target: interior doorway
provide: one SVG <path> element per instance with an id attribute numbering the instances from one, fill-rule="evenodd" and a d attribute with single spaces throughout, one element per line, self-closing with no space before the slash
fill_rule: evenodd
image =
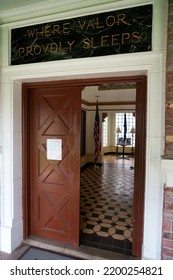
<path id="1" fill-rule="evenodd" d="M 136 137 L 135 158 L 134 181 L 134 190 L 135 194 L 134 199 L 133 233 L 133 255 L 134 255 L 140 258 L 141 256 L 143 233 L 144 194 L 145 178 L 145 149 L 146 127 L 146 77 L 144 76 L 135 77 L 111 78 L 66 81 L 50 83 L 25 84 L 23 92 L 23 117 L 24 115 L 23 124 L 23 168 L 24 172 L 23 181 L 23 198 L 24 220 L 24 238 L 28 237 L 31 233 L 31 225 L 30 223 L 32 214 L 31 207 L 30 179 L 31 175 L 30 171 L 32 170 L 29 145 L 31 146 L 32 141 L 30 131 L 31 125 L 29 125 L 29 119 L 31 115 L 28 110 L 28 97 L 30 94 L 31 88 L 42 88 L 41 92 L 44 92 L 45 86 L 52 89 L 56 88 L 60 90 L 64 87 L 68 87 L 67 93 L 72 88 L 76 88 L 81 90 L 84 86 L 93 85 L 97 85 L 101 83 L 113 84 L 116 82 L 136 82 Z M 66 219 L 70 217 L 71 213 L 75 213 L 76 224 L 73 228 L 72 235 L 75 241 L 71 244 L 79 244 L 79 219 L 76 219 L 79 215 L 80 212 L 78 207 L 77 213 L 74 207 L 74 200 L 72 199 L 70 203 L 67 200 L 68 208 L 64 207 L 62 211 L 67 230 L 69 227 L 69 223 Z M 79 187 L 80 183 L 75 179 L 80 177 L 80 161 L 75 161 L 78 166 L 73 173 L 74 181 L 73 187 L 77 184 L 77 197 L 79 198 Z M 56 224 L 59 228 L 60 223 L 55 223 L 53 218 L 52 228 L 52 232 L 56 230 Z M 51 200 L 49 199 L 50 204 L 56 204 L 56 200 L 54 200 L 54 196 L 51 195 Z M 79 125 L 79 119 L 81 118 L 74 113 L 75 121 L 78 120 L 75 125 Z M 73 150 L 73 155 L 77 155 L 79 151 L 80 143 L 76 147 L 77 154 Z M 71 233 L 67 233 L 67 239 L 63 242 L 71 242 L 68 238 Z M 47 146 L 43 144 L 44 153 L 46 153 Z M 54 106 L 54 102 L 52 100 L 50 108 Z M 80 105 L 77 101 L 78 106 L 77 111 L 80 110 Z M 60 228 L 60 234 L 63 240 L 63 235 Z M 55 179 L 55 172 L 52 178 Z M 41 117 L 45 117 L 44 112 Z M 71 98 L 73 99 L 73 94 L 71 94 Z M 64 97 L 64 101 L 66 105 L 66 101 Z M 78 201 L 77 205 L 79 206 L 79 199 Z M 61 121 L 64 119 L 60 117 Z M 48 216 L 48 223 L 50 221 Z M 78 127 L 78 133 L 80 130 Z M 69 166 L 69 172 L 71 170 Z M 68 148 L 67 144 L 66 148 Z M 55 210 L 54 214 L 56 214 Z"/>
<path id="2" fill-rule="evenodd" d="M 82 116 L 81 133 L 84 133 L 86 140 L 84 144 L 84 136 L 81 134 L 82 143 L 82 147 L 85 145 L 86 154 L 82 151 L 82 157 L 90 157 L 88 154 L 94 154 L 94 142 L 93 144 L 94 132 L 93 125 L 95 120 L 96 103 L 98 106 L 100 119 L 99 124 L 100 135 L 102 147 L 101 155 L 98 160 L 96 169 L 92 162 L 87 161 L 87 164 L 82 167 L 81 178 L 81 220 L 80 225 L 81 235 L 81 243 L 85 245 L 110 251 L 132 255 L 133 227 L 133 206 L 134 184 L 135 139 L 136 115 L 136 83 L 120 83 L 116 82 L 115 84 L 100 84 L 96 86 L 88 86 L 83 88 L 82 95 Z M 87 123 L 86 132 L 83 127 Z"/>
<path id="3" fill-rule="evenodd" d="M 129 77 L 127 78 L 118 78 L 114 80 L 110 79 L 99 81 L 95 81 L 94 85 L 98 85 L 102 84 L 104 86 L 111 85 L 111 87 L 116 83 L 114 82 L 121 83 L 128 83 L 128 82 L 136 84 L 136 94 L 135 111 L 136 117 L 135 140 L 135 156 L 132 157 L 132 163 L 129 167 L 130 172 L 133 172 L 134 180 L 134 185 L 133 208 L 133 223 L 132 228 L 133 226 L 133 231 L 132 254 L 140 259 L 141 254 L 143 239 L 144 202 L 144 197 L 145 175 L 145 152 L 146 146 L 145 142 L 146 136 L 146 77 Z M 92 231 L 95 225 L 91 224 L 88 229 Z M 96 231 L 101 228 L 96 225 Z M 95 105 L 97 102 L 94 102 L 90 105 Z M 94 84 L 87 84 L 88 87 Z M 119 105 L 122 105 L 120 101 Z M 95 217 L 96 219 L 99 217 Z M 132 152 L 133 155 L 133 149 Z"/>

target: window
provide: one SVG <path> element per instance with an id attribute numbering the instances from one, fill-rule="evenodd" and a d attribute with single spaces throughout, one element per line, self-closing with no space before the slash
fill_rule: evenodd
<path id="1" fill-rule="evenodd" d="M 106 147 L 107 145 L 107 141 L 108 127 L 108 116 L 107 116 L 103 119 L 102 126 L 102 135 L 103 147 Z"/>
<path id="2" fill-rule="evenodd" d="M 115 115 L 115 145 L 120 142 L 122 141 L 123 143 L 124 139 L 124 124 L 125 114 L 126 114 L 126 128 L 127 126 L 126 133 L 126 144 L 129 145 L 135 146 L 135 124 L 136 120 L 135 118 L 135 114 L 131 112 L 132 113 L 117 113 Z"/>

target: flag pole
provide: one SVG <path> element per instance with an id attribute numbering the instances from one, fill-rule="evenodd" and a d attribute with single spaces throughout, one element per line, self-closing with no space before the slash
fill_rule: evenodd
<path id="1" fill-rule="evenodd" d="M 96 102 L 96 111 L 95 115 L 94 128 L 94 133 L 93 133 L 95 145 L 95 151 L 94 168 L 96 168 L 97 167 L 96 162 L 97 164 L 98 157 L 101 150 L 101 146 L 100 129 L 99 113 L 98 106 L 98 100 L 100 96 L 99 95 L 95 95 L 96 99 L 97 99 Z"/>

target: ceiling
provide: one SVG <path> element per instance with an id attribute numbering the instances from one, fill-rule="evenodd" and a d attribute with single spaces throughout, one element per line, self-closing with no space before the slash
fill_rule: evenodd
<path id="1" fill-rule="evenodd" d="M 133 101 L 135 102 L 136 98 L 136 90 L 135 88 L 131 89 L 122 89 L 116 90 L 118 89 L 110 90 L 111 89 L 104 90 L 100 90 L 99 91 L 98 86 L 86 86 L 82 92 L 82 100 L 86 101 L 90 103 L 95 103 L 98 96 L 98 101 L 102 103 L 103 102 L 128 102 L 126 103 Z M 125 83 L 124 84 L 125 86 Z"/>

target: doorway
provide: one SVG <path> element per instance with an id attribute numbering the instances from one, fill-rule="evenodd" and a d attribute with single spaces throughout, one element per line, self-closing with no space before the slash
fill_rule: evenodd
<path id="1" fill-rule="evenodd" d="M 115 90 L 116 86 L 107 86 L 108 90 L 103 91 L 98 104 L 100 115 L 100 136 L 102 144 L 102 152 L 96 166 L 91 162 L 82 167 L 81 174 L 81 205 L 80 240 L 82 244 L 88 246 L 124 254 L 132 255 L 133 227 L 133 207 L 134 185 L 134 142 L 131 133 L 131 126 L 135 127 L 135 114 L 136 92 L 134 87 L 130 92 L 129 85 L 124 85 L 125 90 Z M 87 123 L 89 123 L 88 119 L 92 120 L 91 125 L 87 127 L 86 135 L 87 139 L 86 144 L 86 151 L 94 154 L 93 134 L 93 128 L 90 127 L 94 124 L 95 107 L 90 105 L 88 101 L 88 107 L 85 106 L 87 118 Z M 100 87 L 92 88 L 87 87 L 85 92 L 90 92 L 94 98 L 99 96 L 100 91 L 95 91 Z M 124 101 L 118 101 L 118 95 Z M 124 119 L 125 119 L 126 128 L 124 129 Z M 116 132 L 118 126 L 118 137 Z M 124 141 L 124 130 L 126 131 Z M 82 97 L 86 99 L 84 93 Z M 132 106 L 132 97 L 134 103 Z M 87 155 L 82 156 L 87 158 Z"/>
<path id="2" fill-rule="evenodd" d="M 81 92 L 81 88 L 86 85 L 95 85 L 99 83 L 114 83 L 117 81 L 135 81 L 137 86 L 136 89 L 136 112 L 137 116 L 136 123 L 136 146 L 135 151 L 136 155 L 135 160 L 135 174 L 134 176 L 135 180 L 134 187 L 135 191 L 134 204 L 134 222 L 133 226 L 134 230 L 133 239 L 133 255 L 141 258 L 141 253 L 143 233 L 144 194 L 145 176 L 145 148 L 146 126 L 146 77 L 144 76 L 134 77 L 110 78 L 79 80 L 68 81 L 64 85 L 64 82 L 50 83 L 25 84 L 23 87 L 23 141 L 23 168 L 24 172 L 23 181 L 23 195 L 24 223 L 24 238 L 25 238 L 32 234 L 31 220 L 33 215 L 31 208 L 32 195 L 31 194 L 31 175 L 33 163 L 30 153 L 29 144 L 31 148 L 35 142 L 31 136 L 30 129 L 32 129 L 32 125 L 29 125 L 32 110 L 30 105 L 31 110 L 29 114 L 27 107 L 28 99 L 32 89 L 36 87 L 38 92 L 41 85 L 42 93 L 46 87 L 54 91 L 54 89 L 60 89 L 59 93 L 62 93 L 61 89 L 66 87 L 66 91 L 71 92 L 71 98 L 74 94 L 70 89 L 74 87 L 77 91 Z M 64 242 L 70 243 L 78 246 L 79 242 L 79 192 L 80 160 L 73 161 L 73 165 L 75 161 L 75 169 L 74 174 L 69 166 L 69 172 L 74 175 L 74 180 L 72 185 L 75 186 L 75 192 L 69 192 L 75 194 L 76 190 L 78 192 L 73 197 L 72 202 L 67 202 L 69 207 L 64 207 L 60 215 L 60 216 L 64 215 L 63 224 L 65 223 L 67 228 L 72 231 L 65 235 L 61 228 L 59 230 L 61 237 L 57 240 Z M 77 220 L 72 230 L 67 220 L 70 216 L 70 213 L 75 213 L 73 218 Z M 80 111 L 80 103 L 75 98 L 76 107 L 72 114 L 74 115 L 76 120 L 81 119 L 74 111 Z M 51 231 L 56 233 L 59 222 L 52 223 L 49 215 L 47 220 L 52 226 Z M 49 196 L 48 199 L 51 205 L 51 212 L 57 201 L 53 195 Z M 37 197 L 37 204 L 42 205 L 44 209 L 45 203 L 41 202 Z M 37 217 L 41 218 L 38 208 L 36 211 Z M 74 152 L 75 155 L 79 154 L 80 142 L 78 145 L 77 154 Z M 77 198 L 77 208 L 74 208 L 76 196 Z M 76 121 L 76 125 L 78 126 L 78 132 L 80 131 L 78 122 Z M 51 107 L 55 106 L 52 98 Z M 45 226 L 40 230 L 43 234 Z M 44 144 L 44 153 L 46 153 L 46 147 Z M 51 178 L 56 181 L 54 174 Z M 54 239 L 52 233 L 49 238 Z M 72 143 L 74 143 L 75 138 L 72 138 Z M 73 241 L 71 241 L 69 236 L 72 236 Z M 41 117 L 45 118 L 44 112 Z M 55 210 L 54 212 L 56 217 L 57 210 Z M 72 132 L 72 135 L 79 135 Z M 62 116 L 60 120 L 64 120 Z M 38 234 L 37 231 L 33 234 Z M 44 183 L 48 184 L 45 180 Z M 58 193 L 57 197 L 60 197 Z M 71 180 L 69 176 L 69 181 Z M 52 182 L 49 183 L 53 185 Z"/>

